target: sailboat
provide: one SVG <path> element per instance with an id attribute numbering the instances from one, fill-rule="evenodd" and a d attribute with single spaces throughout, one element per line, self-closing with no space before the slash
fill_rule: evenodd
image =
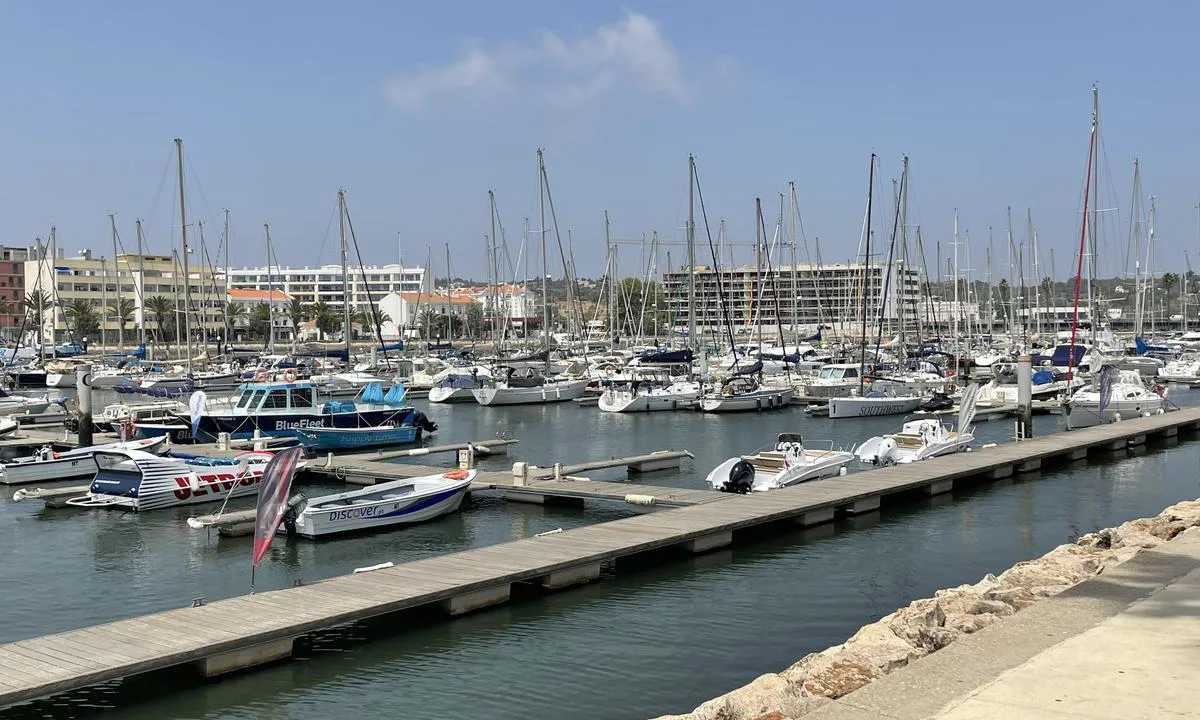
<path id="1" fill-rule="evenodd" d="M 1098 374 L 1093 385 L 1076 391 L 1066 402 L 1068 428 L 1075 429 L 1116 422 L 1124 419 L 1165 413 L 1166 399 L 1161 394 L 1147 387 L 1144 379 L 1136 371 L 1119 369 L 1112 366 L 1105 366 Z"/>
<path id="2" fill-rule="evenodd" d="M 530 367 L 515 367 L 511 365 L 499 365 L 491 369 L 491 380 L 481 379 L 481 387 L 473 388 L 471 392 L 477 402 L 484 406 L 501 405 L 540 404 L 573 400 L 580 397 L 586 392 L 589 381 L 586 377 L 579 379 L 551 375 L 548 353 L 540 370 Z M 537 158 L 539 185 L 539 205 L 541 216 L 540 228 L 542 261 L 542 325 L 545 343 L 550 345 L 549 304 L 546 282 L 548 274 L 546 248 L 546 214 L 545 202 L 548 194 L 547 177 L 542 149 L 538 149 Z"/>

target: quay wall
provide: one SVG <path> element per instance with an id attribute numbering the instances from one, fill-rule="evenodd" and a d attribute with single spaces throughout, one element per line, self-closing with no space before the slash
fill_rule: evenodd
<path id="1" fill-rule="evenodd" d="M 888 674 L 945 647 L 959 639 L 998 622 L 1047 597 L 1051 597 L 1133 557 L 1141 551 L 1167 542 L 1188 528 L 1200 526 L 1200 499 L 1173 504 L 1155 517 L 1139 519 L 1078 537 L 1077 541 L 1059 546 L 1037 559 L 1020 562 L 997 576 L 989 574 L 976 583 L 937 591 L 932 598 L 919 599 L 863 627 L 846 642 L 806 656 L 781 672 L 764 674 L 747 685 L 706 702 L 687 714 L 662 716 L 655 720 L 795 720 Z"/>

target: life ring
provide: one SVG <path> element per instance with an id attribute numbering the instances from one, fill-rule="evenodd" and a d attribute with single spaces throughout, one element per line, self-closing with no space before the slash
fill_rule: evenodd
<path id="1" fill-rule="evenodd" d="M 264 371 L 255 372 L 254 379 L 257 382 L 266 382 L 270 376 L 268 372 Z"/>
<path id="2" fill-rule="evenodd" d="M 455 470 L 444 473 L 441 477 L 451 480 L 457 480 L 466 479 L 470 475 L 469 471 L 463 470 Z"/>
<path id="3" fill-rule="evenodd" d="M 606 376 L 610 378 L 614 376 L 615 375 L 615 371 L 613 367 L 612 366 L 608 366 L 605 371 Z"/>
<path id="4" fill-rule="evenodd" d="M 296 370 L 289 368 L 283 374 L 283 378 L 285 382 L 290 383 L 295 382 L 298 376 Z"/>

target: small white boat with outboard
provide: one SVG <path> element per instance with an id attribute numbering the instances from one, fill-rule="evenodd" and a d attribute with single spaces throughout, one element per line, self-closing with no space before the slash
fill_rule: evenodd
<path id="1" fill-rule="evenodd" d="M 244 452 L 232 458 L 200 456 L 177 453 L 161 456 L 138 450 L 106 450 L 94 452 L 93 457 L 97 470 L 87 493 L 64 501 L 67 506 L 85 508 L 103 508 L 142 511 L 191 504 L 217 501 L 256 493 L 264 471 L 274 453 L 267 451 Z"/>
<path id="2" fill-rule="evenodd" d="M 815 450 L 805 448 L 801 436 L 797 434 L 784 433 L 778 436 L 776 444 L 771 448 L 765 448 L 752 454 L 733 457 L 718 465 L 707 477 L 708 484 L 714 489 L 725 492 L 742 494 L 772 490 L 808 481 L 837 476 L 844 473 L 846 466 L 855 459 L 851 452 L 832 450 Z"/>
<path id="3" fill-rule="evenodd" d="M 975 416 L 979 391 L 979 385 L 971 385 L 964 392 L 960 401 L 957 421 L 954 431 L 947 427 L 937 415 L 923 413 L 906 418 L 899 432 L 870 438 L 855 449 L 854 453 L 861 462 L 879 466 L 903 464 L 968 450 L 974 438 L 970 425 Z"/>
<path id="4" fill-rule="evenodd" d="M 476 470 L 456 470 L 438 474 L 396 480 L 342 493 L 314 498 L 298 494 L 289 501 L 283 522 L 286 533 L 308 538 L 318 538 L 347 532 L 369 530 L 426 521 L 457 510 L 476 475 Z"/>
<path id="5" fill-rule="evenodd" d="M 0 483 L 12 485 L 65 480 L 94 475 L 97 468 L 92 456 L 98 452 L 135 450 L 154 453 L 164 446 L 165 436 L 161 437 L 98 445 L 61 452 L 54 451 L 52 445 L 44 445 L 31 456 L 12 460 L 0 465 Z"/>

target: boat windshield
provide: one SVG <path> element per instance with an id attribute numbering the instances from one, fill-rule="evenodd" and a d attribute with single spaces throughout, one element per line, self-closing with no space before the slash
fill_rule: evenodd
<path id="1" fill-rule="evenodd" d="M 261 391 L 244 391 L 238 398 L 235 407 L 240 409 L 255 406 L 262 393 Z"/>
<path id="2" fill-rule="evenodd" d="M 313 408 L 312 389 L 293 389 L 288 392 L 290 392 L 290 407 L 295 408 Z"/>

